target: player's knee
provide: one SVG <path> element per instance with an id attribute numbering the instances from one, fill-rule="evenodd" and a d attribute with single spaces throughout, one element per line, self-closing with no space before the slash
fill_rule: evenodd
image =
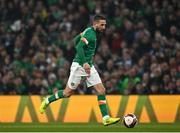
<path id="1" fill-rule="evenodd" d="M 73 94 L 73 90 L 72 90 L 68 88 L 66 88 L 63 93 L 64 97 L 69 97 Z"/>
<path id="2" fill-rule="evenodd" d="M 104 95 L 105 93 L 105 88 L 101 88 L 103 89 L 99 89 L 98 92 L 99 95 Z"/>
<path id="3" fill-rule="evenodd" d="M 73 91 L 67 91 L 69 92 L 65 91 L 64 92 L 64 97 L 70 97 L 73 93 Z"/>

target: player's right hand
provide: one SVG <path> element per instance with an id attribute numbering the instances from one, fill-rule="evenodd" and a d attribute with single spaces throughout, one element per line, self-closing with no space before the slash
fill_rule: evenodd
<path id="1" fill-rule="evenodd" d="M 90 70 L 91 68 L 89 64 L 88 63 L 84 63 L 83 66 L 84 69 L 87 74 L 90 75 Z"/>

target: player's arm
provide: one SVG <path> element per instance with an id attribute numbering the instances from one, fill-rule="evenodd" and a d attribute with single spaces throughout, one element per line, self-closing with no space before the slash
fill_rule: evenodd
<path id="1" fill-rule="evenodd" d="M 80 40 L 82 36 L 82 33 L 78 34 L 77 36 L 75 36 L 73 40 L 75 44 L 79 44 L 78 43 Z"/>
<path id="2" fill-rule="evenodd" d="M 76 49 L 77 53 L 80 58 L 82 64 L 87 63 L 85 56 L 84 48 L 88 45 L 91 40 L 92 36 L 91 38 L 91 33 L 88 31 L 87 31 L 83 34 L 84 33 L 80 33 L 76 38 L 76 42 L 77 40 L 78 42 L 76 46 Z"/>
<path id="3" fill-rule="evenodd" d="M 86 63 L 85 55 L 84 50 L 84 48 L 87 44 L 83 41 L 82 37 L 76 47 L 76 50 L 78 55 L 81 60 L 82 65 L 83 64 Z"/>
<path id="4" fill-rule="evenodd" d="M 86 73 L 90 74 L 90 66 L 87 62 L 85 58 L 84 49 L 85 46 L 88 45 L 89 41 L 87 41 L 91 39 L 89 37 L 85 37 L 81 35 L 81 38 L 79 42 L 76 47 L 76 49 L 77 53 L 80 58 L 83 65 L 84 70 L 85 68 Z"/>

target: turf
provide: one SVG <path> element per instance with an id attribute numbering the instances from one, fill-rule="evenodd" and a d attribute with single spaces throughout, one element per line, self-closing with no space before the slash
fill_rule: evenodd
<path id="1" fill-rule="evenodd" d="M 3 132 L 7 131 L 9 132 L 13 131 L 22 132 L 45 132 L 180 132 L 180 123 L 170 124 L 156 124 L 158 123 L 150 124 L 139 124 L 135 126 L 137 127 L 131 128 L 127 128 L 123 126 L 123 125 L 119 123 L 114 125 L 108 126 L 106 127 L 98 123 L 90 123 L 86 124 L 82 123 L 0 123 L 0 131 Z"/>

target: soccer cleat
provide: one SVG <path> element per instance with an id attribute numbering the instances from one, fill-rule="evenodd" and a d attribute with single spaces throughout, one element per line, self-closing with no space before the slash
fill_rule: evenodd
<path id="1" fill-rule="evenodd" d="M 104 120 L 103 121 L 103 125 L 106 126 L 113 124 L 114 124 L 120 121 L 120 118 L 112 118 L 110 117 Z"/>
<path id="2" fill-rule="evenodd" d="M 45 99 L 44 97 L 39 110 L 41 114 L 43 114 L 48 106 L 48 104 L 46 104 L 46 97 Z"/>

